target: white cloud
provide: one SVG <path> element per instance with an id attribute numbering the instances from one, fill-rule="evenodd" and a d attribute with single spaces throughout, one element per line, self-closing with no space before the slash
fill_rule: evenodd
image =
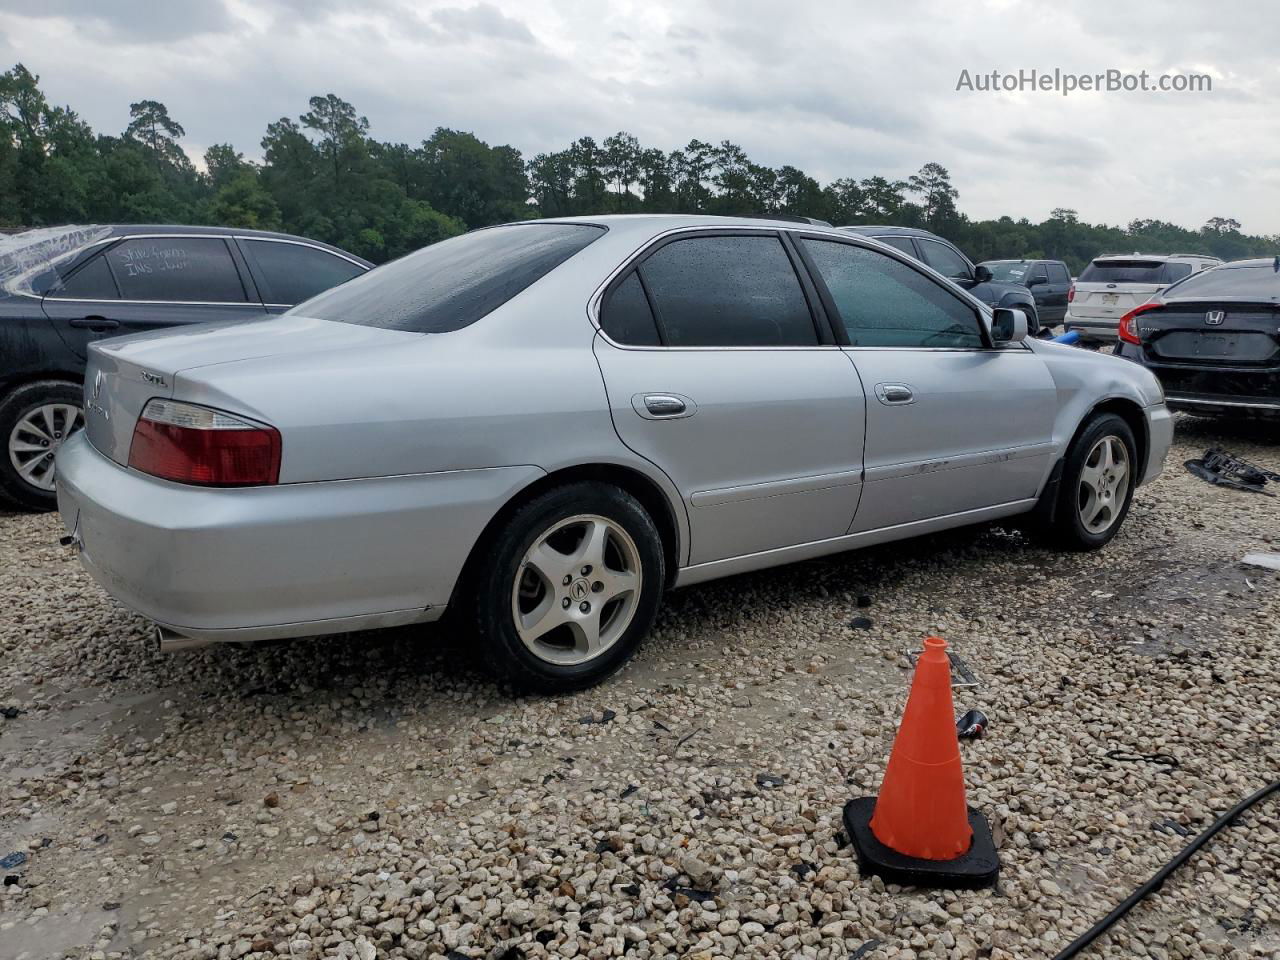
<path id="1" fill-rule="evenodd" d="M 191 146 L 228 140 L 252 156 L 268 122 L 305 111 L 308 96 L 333 92 L 354 103 L 380 139 L 417 143 L 438 126 L 456 127 L 533 154 L 625 128 L 647 145 L 673 149 L 692 139 L 735 141 L 760 163 L 796 165 L 824 182 L 839 176 L 906 176 L 930 160 L 948 167 L 969 215 L 1043 218 L 1056 206 L 1075 207 L 1088 220 L 1118 223 L 1145 216 L 1195 226 L 1214 215 L 1235 216 L 1251 232 L 1280 232 L 1280 175 L 1273 162 L 1280 144 L 1280 62 L 1273 56 L 1280 11 L 1270 0 L 1215 7 L 1196 1 L 1045 5 L 1015 0 L 970 3 L 833 1 L 779 5 L 773 0 L 727 4 L 706 0 L 528 0 L 521 2 L 370 0 L 355 6 L 330 0 L 233 0 L 142 8 L 141 20 L 116 16 L 109 4 L 0 2 L 0 53 L 35 70 L 53 101 L 70 104 L 104 133 L 123 129 L 131 100 L 159 98 L 186 129 Z M 1212 74 L 1212 93 L 967 93 L 954 90 L 960 71 L 1032 69 L 1086 73 L 1107 70 Z"/>

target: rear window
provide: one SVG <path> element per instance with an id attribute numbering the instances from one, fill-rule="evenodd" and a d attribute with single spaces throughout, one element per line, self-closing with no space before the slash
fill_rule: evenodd
<path id="1" fill-rule="evenodd" d="M 1164 292 L 1163 296 L 1169 299 L 1178 298 L 1192 298 L 1206 300 L 1222 298 L 1245 299 L 1266 302 L 1280 302 L 1280 275 L 1270 262 L 1259 266 L 1222 267 L 1198 273 Z"/>
<path id="2" fill-rule="evenodd" d="M 1185 263 L 1170 263 L 1165 261 L 1136 259 L 1130 260 L 1094 260 L 1085 268 L 1078 278 L 1079 282 L 1159 284 L 1171 283 L 1187 275 L 1190 271 L 1190 265 Z"/>
<path id="3" fill-rule="evenodd" d="M 420 333 L 441 333 L 460 329 L 486 316 L 604 234 L 604 228 L 594 225 L 533 223 L 508 225 L 479 230 L 434 244 L 320 294 L 288 312 L 309 317 Z"/>

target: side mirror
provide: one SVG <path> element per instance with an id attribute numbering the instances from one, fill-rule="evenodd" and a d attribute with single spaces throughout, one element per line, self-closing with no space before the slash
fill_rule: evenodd
<path id="1" fill-rule="evenodd" d="M 983 283 L 991 281 L 993 276 L 989 268 L 984 265 L 979 265 L 975 267 L 974 276 L 975 281 L 979 283 Z"/>
<path id="2" fill-rule="evenodd" d="M 1026 339 L 1028 332 L 1028 323 L 1026 315 L 1021 309 L 1007 308 L 995 308 L 993 313 L 991 332 L 993 340 L 996 344 L 1021 342 Z"/>

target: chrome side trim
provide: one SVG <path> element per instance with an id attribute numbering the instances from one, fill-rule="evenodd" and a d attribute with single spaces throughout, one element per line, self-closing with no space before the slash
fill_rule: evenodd
<path id="1" fill-rule="evenodd" d="M 866 471 L 865 482 L 870 483 L 883 480 L 928 474 L 969 467 L 1051 455 L 1055 445 L 1051 442 L 1041 442 L 1020 447 L 981 451 L 965 455 L 886 465 L 869 468 Z"/>
<path id="2" fill-rule="evenodd" d="M 1029 512 L 1038 501 L 1031 498 L 924 520 L 916 521 L 813 542 L 683 567 L 678 572 L 674 586 L 681 587 L 732 575 L 809 559 L 857 548 Z"/>
<path id="3" fill-rule="evenodd" d="M 650 236 L 622 260 L 596 288 L 586 304 L 588 318 L 601 339 L 616 349 L 664 352 L 678 351 L 685 352 L 765 350 L 817 350 L 850 349 L 837 344 L 823 344 L 807 346 L 642 346 L 621 344 L 611 339 L 601 326 L 599 315 L 604 293 L 614 280 L 629 268 L 650 249 L 671 236 L 686 233 L 722 233 L 739 232 L 758 235 L 791 234 L 807 234 L 883 253 L 911 268 L 976 310 L 989 329 L 992 311 L 990 307 L 929 267 L 897 249 L 870 237 L 845 233 L 808 224 L 765 224 L 759 225 L 699 223 L 669 229 Z M 908 348 L 913 349 L 963 349 L 972 351 L 998 349 L 999 348 Z"/>
<path id="4" fill-rule="evenodd" d="M 856 485 L 862 483 L 862 470 L 854 470 L 745 485 L 697 491 L 690 496 L 690 504 L 695 507 L 710 507 L 739 502 L 817 491 L 836 487 Z"/>

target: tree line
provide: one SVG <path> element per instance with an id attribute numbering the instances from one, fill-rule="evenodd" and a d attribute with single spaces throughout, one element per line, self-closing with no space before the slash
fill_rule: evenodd
<path id="1" fill-rule="evenodd" d="M 475 227 L 533 217 L 642 212 L 809 216 L 839 225 L 876 223 L 924 227 L 951 239 L 975 258 L 1062 258 L 1075 272 L 1101 252 L 1206 252 L 1228 259 L 1280 253 L 1280 236 L 1245 235 L 1234 218 L 1215 217 L 1196 230 L 1157 220 L 1134 220 L 1124 227 L 1084 223 L 1070 208 L 1057 208 L 1041 223 L 1009 217 L 975 221 L 957 209 L 959 195 L 945 167 L 932 161 L 904 179 L 844 176 L 823 185 L 796 167 L 757 165 L 736 143 L 693 140 L 678 150 L 647 147 L 624 131 L 598 141 L 584 136 L 561 150 L 526 158 L 512 145 L 491 146 L 468 132 L 440 127 L 418 145 L 378 141 L 353 105 L 332 94 L 311 98 L 306 112 L 269 123 L 260 143 L 262 162 L 253 162 L 228 142 L 209 147 L 199 170 L 179 145 L 186 131 L 158 100 L 131 103 L 128 126 L 118 135 L 96 133 L 70 107 L 51 105 L 39 88 L 39 78 L 20 63 L 0 76 L 0 227 L 33 227 L 70 223 L 201 223 L 292 232 L 327 241 L 378 263 Z"/>

